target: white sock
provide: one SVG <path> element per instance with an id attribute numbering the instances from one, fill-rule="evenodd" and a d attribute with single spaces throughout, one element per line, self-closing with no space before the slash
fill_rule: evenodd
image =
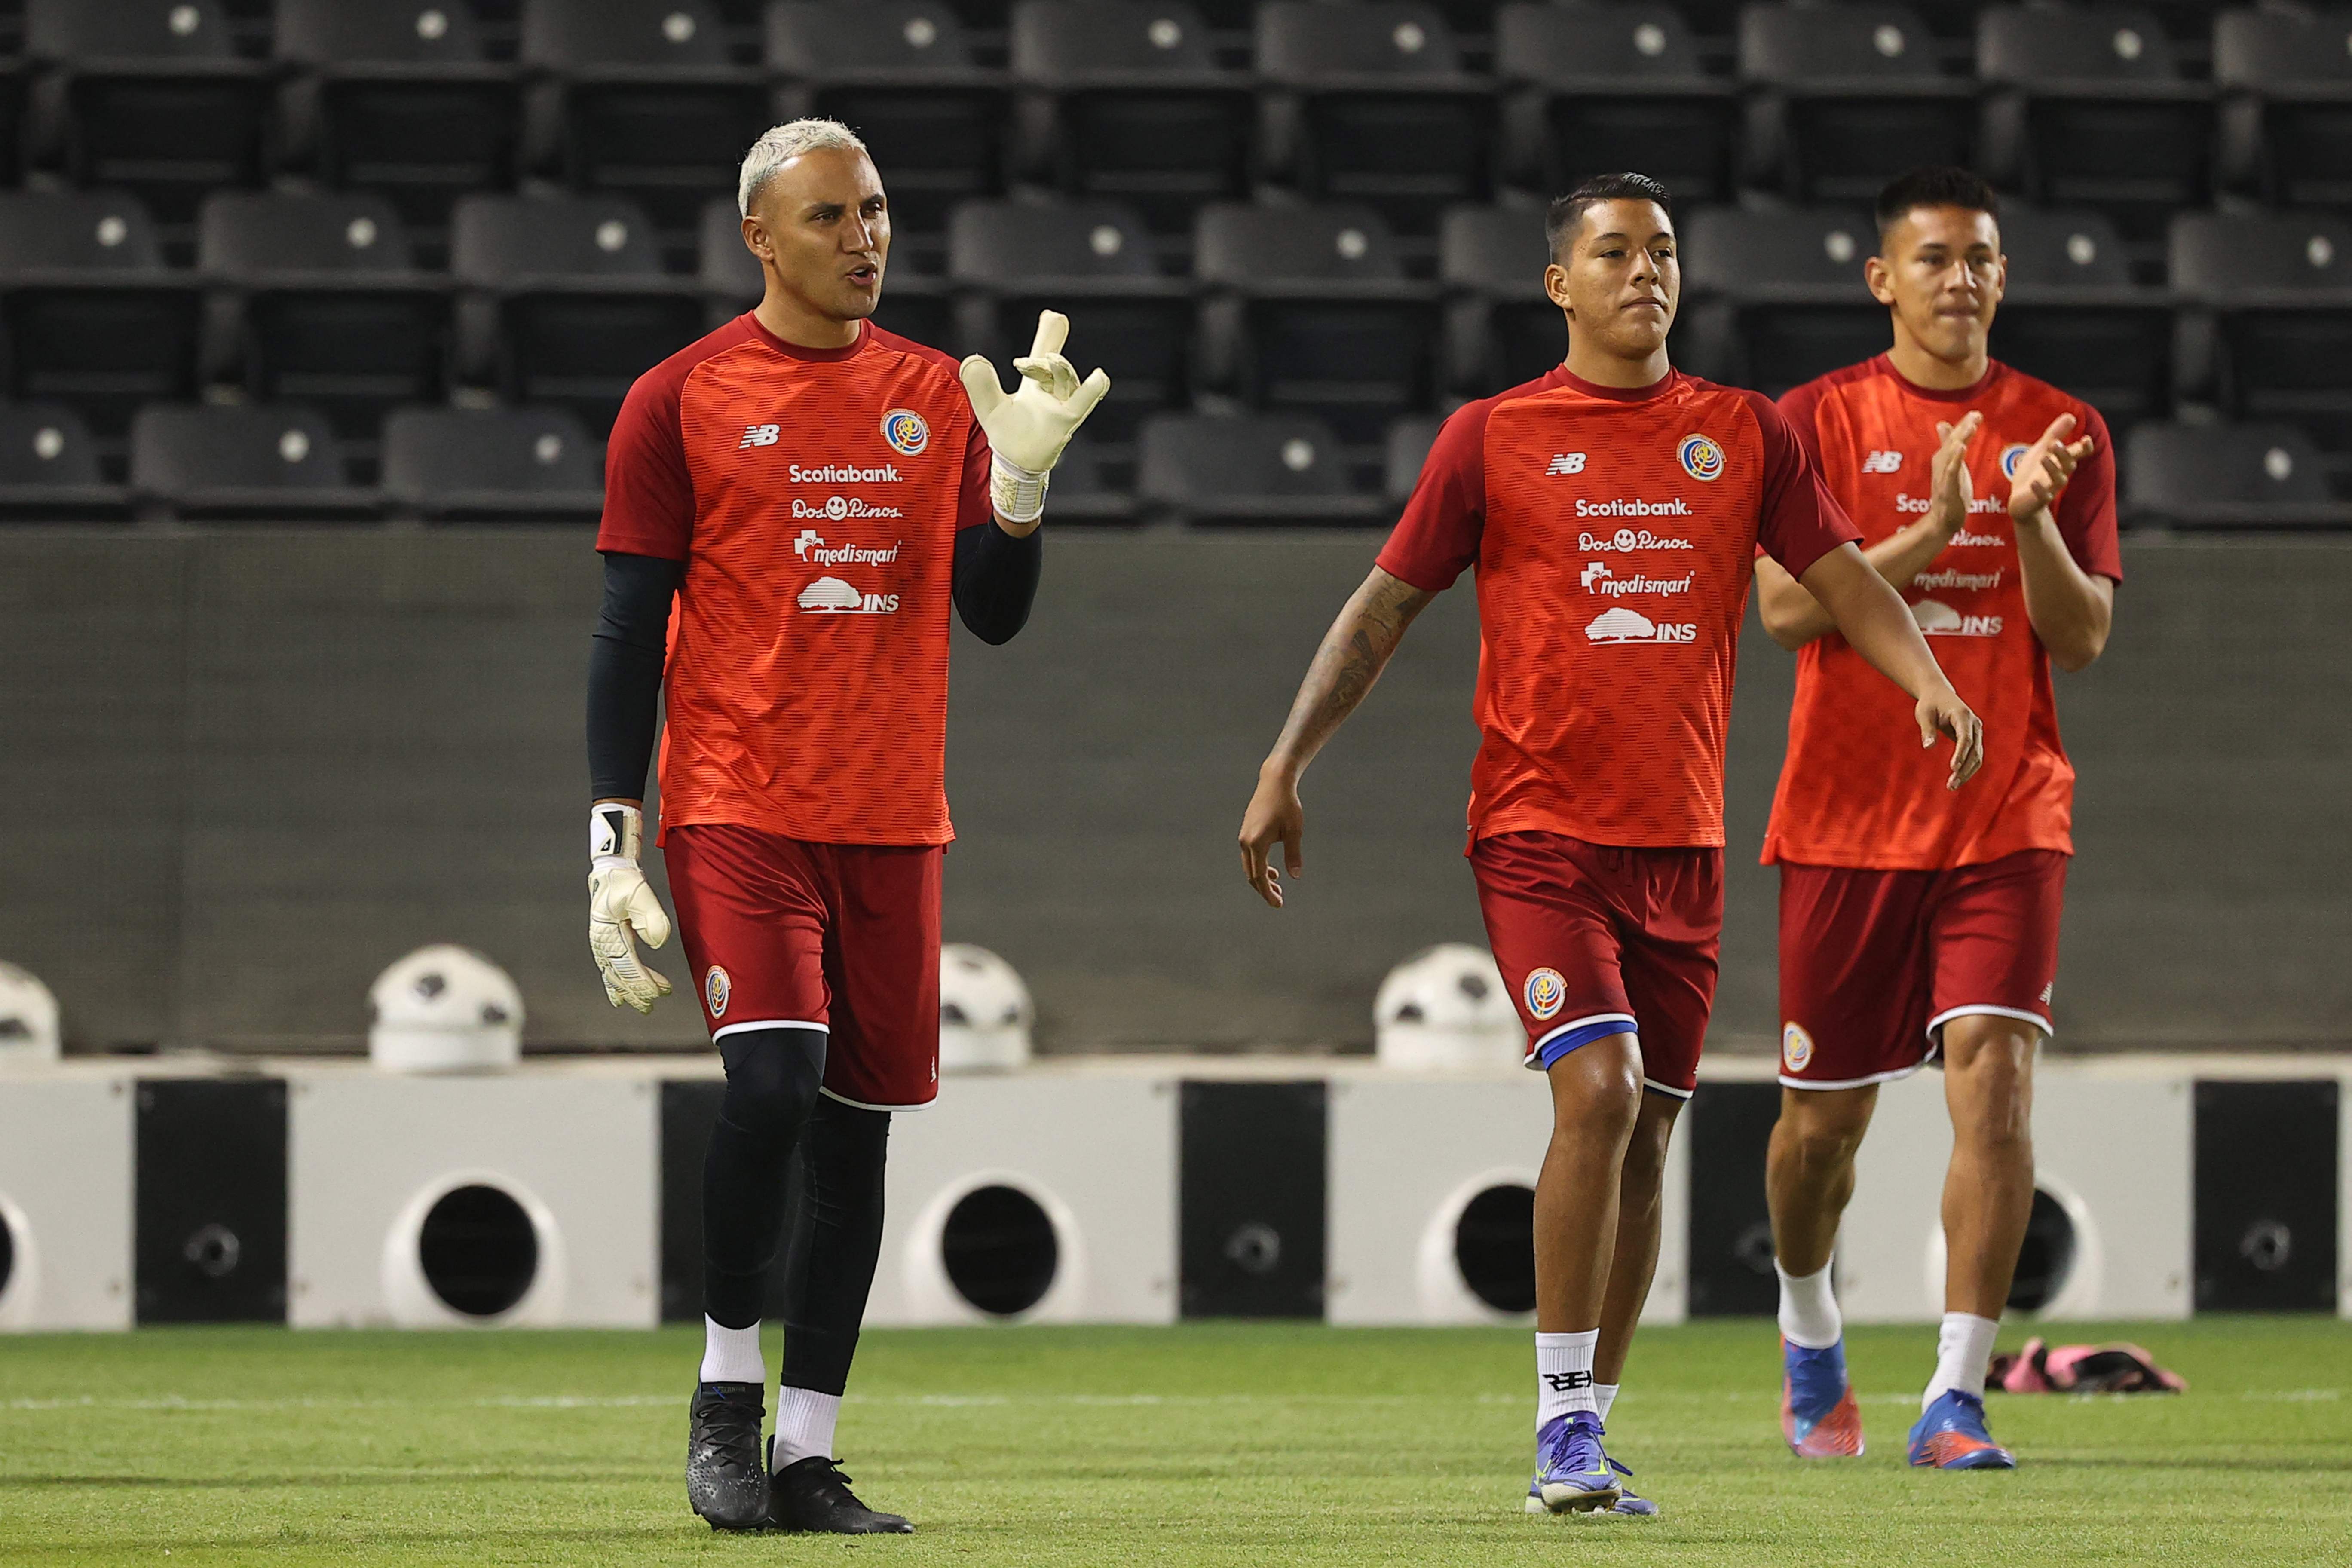
<path id="1" fill-rule="evenodd" d="M 706 1347 L 699 1372 L 700 1382 L 748 1383 L 765 1386 L 766 1375 L 760 1348 L 760 1324 L 756 1321 L 746 1328 L 735 1329 L 719 1324 L 706 1315 Z"/>
<path id="2" fill-rule="evenodd" d="M 1838 1343 L 1842 1336 L 1842 1315 L 1834 1296 L 1830 1264 L 1807 1276 L 1791 1276 L 1774 1262 L 1780 1284 L 1778 1319 L 1780 1333 L 1790 1342 L 1807 1349 L 1824 1350 Z"/>
<path id="3" fill-rule="evenodd" d="M 1596 1384 L 1594 1389 L 1596 1399 L 1596 1412 L 1605 1424 L 1621 1386 L 1617 1384 Z"/>
<path id="4" fill-rule="evenodd" d="M 1940 1323 L 1937 1367 L 1922 1397 L 1923 1411 L 1946 1391 L 1954 1389 L 1980 1397 L 1983 1394 L 1990 1355 L 1998 1329 L 1997 1320 L 1962 1312 L 1946 1312 Z"/>
<path id="5" fill-rule="evenodd" d="M 1597 1392 L 1591 1370 L 1598 1339 L 1598 1330 L 1558 1334 L 1538 1332 L 1535 1335 L 1538 1377 L 1538 1409 L 1537 1422 L 1538 1432 L 1553 1419 L 1579 1410 L 1598 1412 Z"/>
<path id="6" fill-rule="evenodd" d="M 780 1387 L 772 1462 L 778 1471 L 809 1457 L 834 1458 L 834 1441 L 842 1396 L 786 1385 Z"/>

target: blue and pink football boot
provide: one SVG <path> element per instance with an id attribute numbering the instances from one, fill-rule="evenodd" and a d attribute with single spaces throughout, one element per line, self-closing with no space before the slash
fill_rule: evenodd
<path id="1" fill-rule="evenodd" d="M 1860 1412 L 1849 1383 L 1842 1342 L 1822 1350 L 1809 1349 L 1783 1340 L 1784 1380 L 1781 1421 L 1785 1439 L 1796 1456 L 1806 1458 L 1858 1458 L 1865 1451 Z"/>
<path id="2" fill-rule="evenodd" d="M 2015 1456 L 1991 1440 L 1986 1425 L 1983 1397 L 1949 1388 L 1929 1405 L 1909 1434 L 1908 1458 L 1911 1466 L 1948 1469 L 2011 1469 L 2016 1468 Z"/>

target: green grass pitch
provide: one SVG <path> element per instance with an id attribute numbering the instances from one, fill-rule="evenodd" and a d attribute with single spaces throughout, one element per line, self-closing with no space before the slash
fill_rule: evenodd
<path id="1" fill-rule="evenodd" d="M 411 1334 L 166 1329 L 125 1336 L 0 1337 L 0 1563 L 602 1564 L 891 1562 L 908 1564 L 1336 1563 L 1907 1564 L 2343 1563 L 2352 1560 L 2352 1326 L 2332 1321 L 2227 1319 L 2171 1325 L 2063 1326 L 2064 1339 L 2137 1339 L 2191 1382 L 2185 1397 L 1996 1397 L 1993 1428 L 2024 1460 L 2016 1474 L 1910 1472 L 1900 1447 L 1932 1356 L 1932 1329 L 1859 1329 L 1849 1339 L 1871 1449 L 1858 1463 L 1798 1463 L 1778 1442 L 1776 1342 L 1769 1321 L 1717 1322 L 1644 1333 L 1612 1426 L 1612 1447 L 1666 1511 L 1659 1521 L 1527 1517 L 1520 1510 L 1531 1454 L 1531 1355 L 1522 1331 L 1335 1330 L 1316 1325 L 1197 1324 L 1173 1329 L 1023 1329 L 869 1332 L 842 1424 L 845 1464 L 868 1500 L 915 1517 L 916 1537 L 876 1541 L 711 1535 L 682 1502 L 684 1397 L 699 1346 L 694 1332 Z"/>

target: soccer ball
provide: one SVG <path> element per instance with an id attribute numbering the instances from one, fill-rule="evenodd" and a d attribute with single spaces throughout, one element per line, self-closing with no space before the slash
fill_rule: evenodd
<path id="1" fill-rule="evenodd" d="M 51 1061 L 58 1058 L 61 1050 L 60 1010 L 54 994 L 32 973 L 14 964 L 0 962 L 0 1066 Z"/>
<path id="2" fill-rule="evenodd" d="M 414 952 L 384 970 L 370 990 L 373 1018 L 370 1033 L 370 1055 L 375 1066 L 386 1071 L 425 1074 L 508 1070 L 518 1063 L 524 1009 L 519 988 L 504 971 L 478 952 L 453 944 L 434 944 Z"/>
<path id="3" fill-rule="evenodd" d="M 984 948 L 966 943 L 947 943 L 942 946 L 940 963 L 940 1069 L 947 1072 L 998 1070 L 1022 1066 L 1031 1056 L 1032 998 L 1023 980 L 1006 961 Z"/>
<path id="4" fill-rule="evenodd" d="M 1447 942 L 1418 953 L 1392 970 L 1380 987 L 1375 1003 L 1376 1054 L 1381 1065 L 1407 1068 L 1480 1068 L 1519 1065 L 1524 1056 L 1525 1035 L 1495 961 L 1485 950 L 1466 944 Z"/>

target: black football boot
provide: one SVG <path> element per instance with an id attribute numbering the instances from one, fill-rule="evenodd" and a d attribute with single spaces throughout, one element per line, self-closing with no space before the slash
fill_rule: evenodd
<path id="1" fill-rule="evenodd" d="M 763 1389 L 761 1384 L 708 1381 L 698 1385 L 691 1405 L 687 1477 L 690 1507 L 716 1531 L 753 1531 L 764 1527 L 770 1510 L 770 1489 L 762 1455 Z"/>
<path id="2" fill-rule="evenodd" d="M 840 1469 L 836 1459 L 812 1456 L 774 1473 L 771 1479 L 770 1529 L 785 1531 L 854 1534 L 913 1532 L 913 1524 L 902 1516 L 872 1510 L 849 1491 L 850 1478 Z"/>

